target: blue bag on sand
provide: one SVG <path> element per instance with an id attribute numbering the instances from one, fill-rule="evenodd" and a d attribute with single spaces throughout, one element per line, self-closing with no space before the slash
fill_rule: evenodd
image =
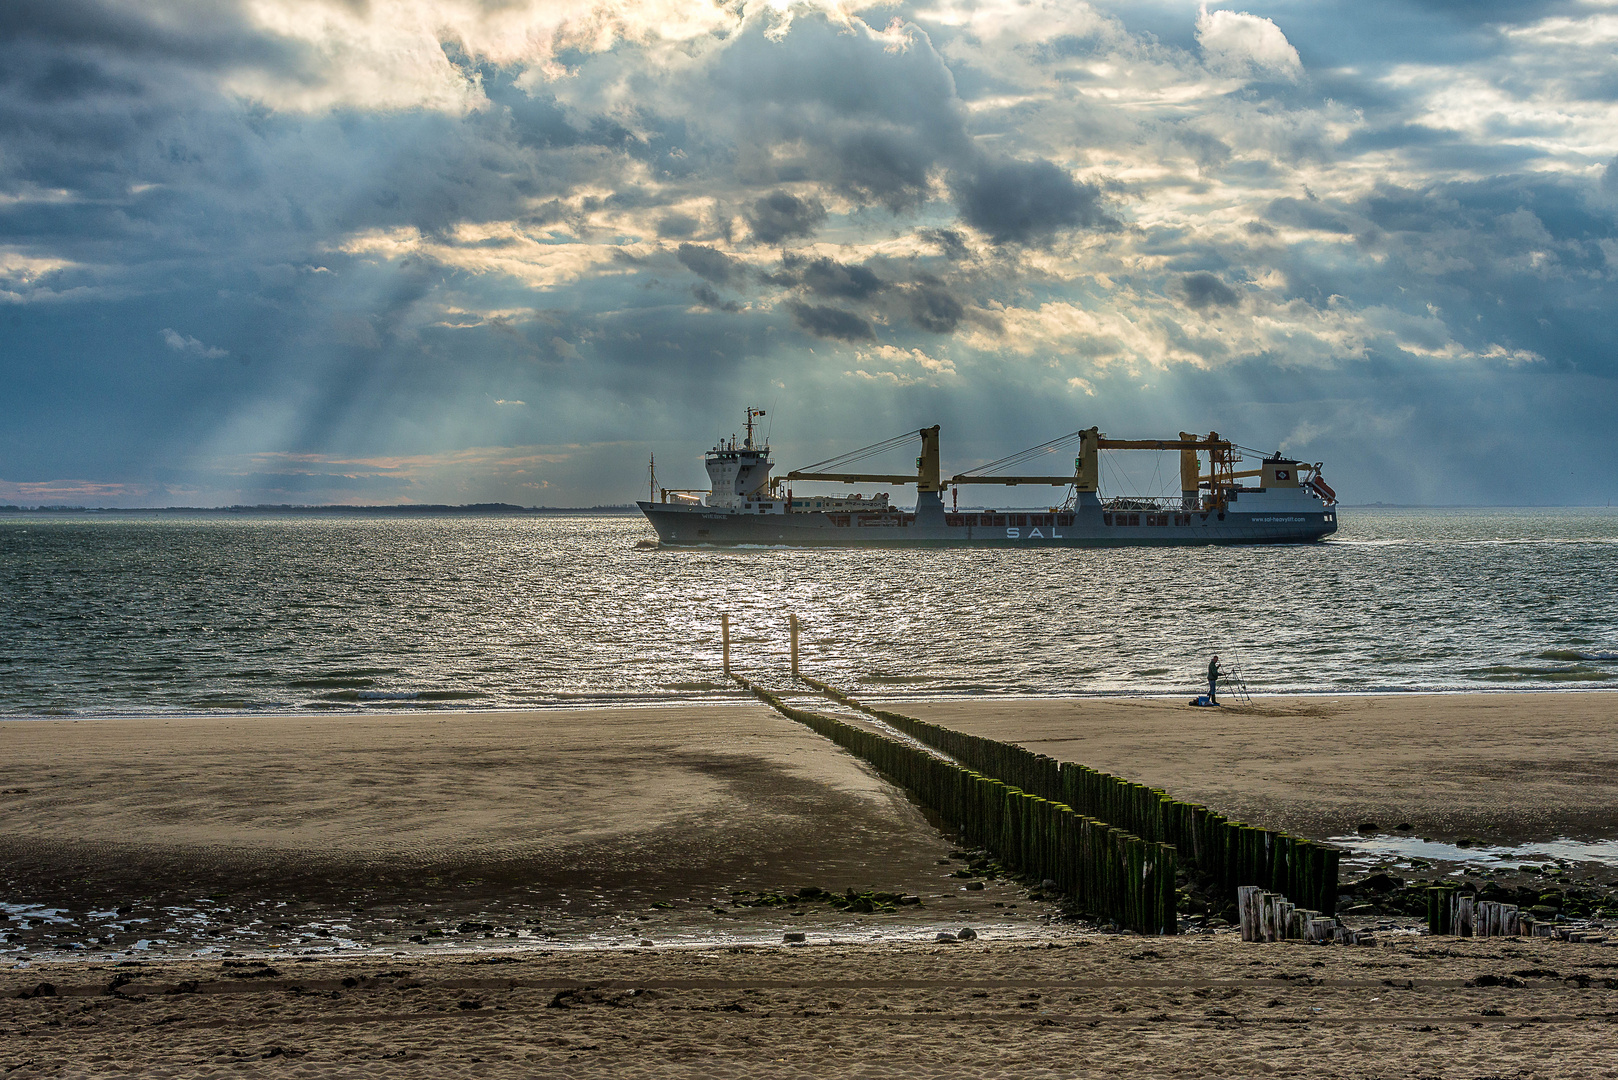
<path id="1" fill-rule="evenodd" d="M 1206 707 L 1217 707 L 1216 703 L 1210 702 L 1206 695 L 1202 695 L 1188 703 L 1193 706 Z"/>

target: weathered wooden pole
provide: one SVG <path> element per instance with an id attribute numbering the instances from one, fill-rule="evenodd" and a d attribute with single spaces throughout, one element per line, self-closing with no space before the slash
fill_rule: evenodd
<path id="1" fill-rule="evenodd" d="M 722 613 L 722 660 L 723 672 L 726 677 L 730 677 L 730 618 L 728 613 Z"/>
<path id="2" fill-rule="evenodd" d="M 796 615 L 789 615 L 791 673 L 795 677 L 799 676 L 799 621 Z"/>

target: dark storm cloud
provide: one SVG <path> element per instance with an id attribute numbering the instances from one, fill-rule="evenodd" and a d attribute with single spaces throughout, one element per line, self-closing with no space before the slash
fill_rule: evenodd
<path id="1" fill-rule="evenodd" d="M 755 237 L 763 243 L 774 244 L 789 238 L 811 236 L 827 217 L 826 207 L 815 197 L 800 198 L 785 190 L 777 190 L 755 201 L 744 214 Z"/>
<path id="2" fill-rule="evenodd" d="M 930 334 L 951 334 L 968 316 L 968 303 L 960 294 L 961 287 L 904 260 L 886 264 L 882 275 L 867 266 L 842 263 L 825 256 L 809 257 L 787 252 L 778 269 L 761 277 L 764 283 L 787 288 L 801 296 L 834 299 L 862 307 L 873 316 L 884 321 L 901 320 Z M 851 313 L 842 308 L 813 306 L 796 299 L 789 307 L 799 325 L 817 335 L 858 341 L 874 338 L 874 328 L 863 315 L 857 323 L 848 321 Z"/>
<path id="3" fill-rule="evenodd" d="M 1183 276 L 1179 283 L 1179 291 L 1187 306 L 1200 311 L 1215 307 L 1231 308 L 1239 305 L 1240 299 L 1238 294 L 1212 273 L 1198 272 Z"/>
<path id="4" fill-rule="evenodd" d="M 725 300 L 708 284 L 700 284 L 692 287 L 692 294 L 702 305 L 718 310 L 734 313 L 740 311 L 741 307 L 738 302 Z"/>
<path id="5" fill-rule="evenodd" d="M 765 280 L 772 284 L 801 288 L 815 295 L 861 301 L 872 297 L 887 287 L 887 283 L 865 266 L 844 264 L 825 256 L 809 258 L 789 252 L 784 254 L 780 268 L 767 276 Z"/>
<path id="6" fill-rule="evenodd" d="M 966 315 L 965 305 L 937 279 L 928 279 L 908 288 L 909 314 L 912 322 L 921 329 L 936 334 L 952 333 Z"/>
<path id="7" fill-rule="evenodd" d="M 875 340 L 875 334 L 870 322 L 858 315 L 842 309 L 824 305 L 815 305 L 797 301 L 788 301 L 787 308 L 798 326 L 814 336 L 852 342 L 870 341 Z"/>
<path id="8" fill-rule="evenodd" d="M 725 54 L 714 74 L 716 91 L 746 108 L 740 119 L 744 143 L 738 153 L 738 171 L 743 178 L 756 177 L 760 182 L 814 180 L 857 202 L 882 206 L 895 212 L 918 206 L 929 196 L 932 170 L 972 152 L 950 70 L 925 33 L 911 26 L 904 46 L 836 25 L 820 13 L 796 18 L 788 43 L 769 39 L 760 25 L 743 34 Z"/>
<path id="9" fill-rule="evenodd" d="M 100 49 L 116 55 L 177 62 L 199 67 L 265 66 L 306 78 L 315 78 L 314 58 L 307 47 L 265 33 L 245 20 L 238 4 L 224 0 L 185 0 L 168 4 L 166 13 L 139 4 L 82 0 L 9 0 L 0 7 L 0 41 Z"/>
<path id="10" fill-rule="evenodd" d="M 954 75 L 926 34 L 911 26 L 903 50 L 864 34 L 836 29 L 822 16 L 805 16 L 794 23 L 791 51 L 761 36 L 743 39 L 729 52 L 715 77 L 720 86 L 741 96 L 750 106 L 742 121 L 749 143 L 737 156 L 738 175 L 778 181 L 817 181 L 859 204 L 881 206 L 896 214 L 918 207 L 935 193 L 934 177 L 942 177 L 964 220 L 1000 243 L 1045 243 L 1067 228 L 1114 228 L 1118 221 L 1102 207 L 1098 187 L 1079 183 L 1052 162 L 987 156 L 974 145 L 956 89 Z M 748 217 L 762 243 L 809 234 L 820 222 L 802 223 L 789 210 L 778 224 L 777 215 L 756 204 Z"/>
<path id="11" fill-rule="evenodd" d="M 1075 227 L 1114 228 L 1118 222 L 1102 208 L 1099 188 L 1092 184 L 1075 182 L 1067 172 L 1048 161 L 985 160 L 950 182 L 963 218 L 997 243 L 1045 241 L 1061 230 Z"/>
<path id="12" fill-rule="evenodd" d="M 691 215 L 679 212 L 670 212 L 658 219 L 656 227 L 657 235 L 661 238 L 672 239 L 689 237 L 701 227 L 701 220 Z"/>
<path id="13" fill-rule="evenodd" d="M 742 263 L 710 246 L 682 242 L 677 249 L 677 257 L 680 262 L 697 275 L 712 283 L 722 285 L 741 280 L 746 274 Z"/>
<path id="14" fill-rule="evenodd" d="M 971 257 L 971 252 L 962 233 L 953 229 L 922 229 L 916 234 L 921 238 L 937 245 L 944 257 L 952 261 L 961 261 Z"/>

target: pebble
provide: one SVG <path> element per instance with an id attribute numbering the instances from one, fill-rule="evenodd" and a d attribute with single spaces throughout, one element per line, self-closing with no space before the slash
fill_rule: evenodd
<path id="1" fill-rule="evenodd" d="M 787 932 L 783 934 L 783 941 L 790 943 L 800 943 L 806 941 L 806 934 L 802 932 Z"/>
<path id="2" fill-rule="evenodd" d="M 938 932 L 935 937 L 935 941 L 942 943 L 955 943 L 960 939 L 953 933 L 947 932 Z"/>
<path id="3" fill-rule="evenodd" d="M 968 927 L 960 930 L 956 936 L 958 940 L 965 941 L 977 940 L 978 936 L 976 931 Z"/>

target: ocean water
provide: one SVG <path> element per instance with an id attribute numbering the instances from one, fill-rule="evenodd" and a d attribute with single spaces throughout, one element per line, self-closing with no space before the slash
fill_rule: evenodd
<path id="1" fill-rule="evenodd" d="M 278 711 L 491 708 L 735 698 L 720 672 L 720 614 L 732 615 L 734 665 L 767 681 L 785 682 L 788 613 L 802 619 L 805 670 L 860 692 L 894 697 L 1193 693 L 1213 651 L 1255 691 L 1329 692 L 1618 687 L 1618 510 L 1342 510 L 1340 533 L 1327 543 L 1282 547 L 1073 550 L 647 551 L 651 530 L 635 516 L 476 517 L 6 514 L 0 521 L 0 714 L 17 716 Z"/>

